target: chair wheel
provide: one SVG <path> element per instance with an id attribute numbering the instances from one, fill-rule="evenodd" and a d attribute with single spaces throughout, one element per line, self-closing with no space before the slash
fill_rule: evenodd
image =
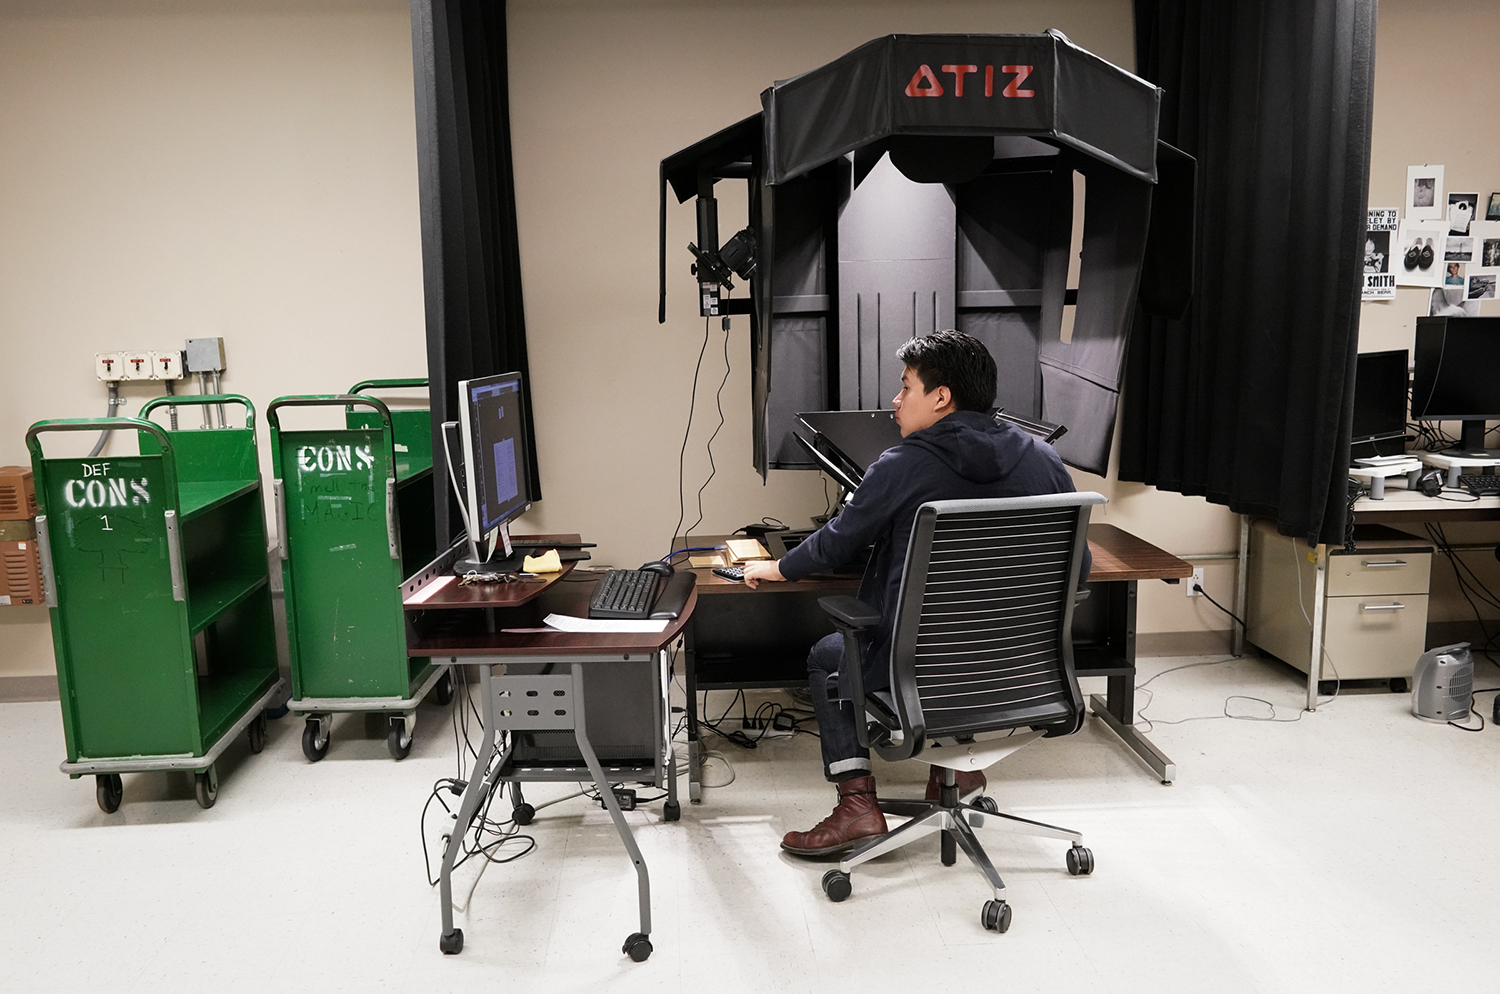
<path id="1" fill-rule="evenodd" d="M 432 693 L 433 702 L 440 706 L 445 706 L 452 702 L 454 694 L 454 687 L 451 670 L 442 676 L 434 687 Z"/>
<path id="2" fill-rule="evenodd" d="M 195 774 L 195 793 L 197 802 L 201 808 L 206 809 L 210 808 L 215 804 L 218 790 L 218 782 L 216 770 L 212 765 L 206 770 L 200 771 Z"/>
<path id="3" fill-rule="evenodd" d="M 852 892 L 852 886 L 849 874 L 835 868 L 826 872 L 821 881 L 822 888 L 830 900 L 836 903 L 841 902 L 848 898 Z"/>
<path id="4" fill-rule="evenodd" d="M 307 718 L 302 739 L 302 747 L 305 757 L 311 762 L 316 762 L 322 759 L 327 753 L 332 733 L 323 733 L 323 723 L 316 718 Z"/>
<path id="5" fill-rule="evenodd" d="M 247 728 L 247 734 L 250 750 L 257 755 L 264 750 L 268 718 L 263 710 L 250 723 Z"/>
<path id="6" fill-rule="evenodd" d="M 1094 867 L 1094 861 L 1091 850 L 1079 845 L 1075 845 L 1068 850 L 1066 857 L 1066 863 L 1069 874 L 1076 876 L 1085 876 L 1091 874 Z"/>
<path id="7" fill-rule="evenodd" d="M 119 808 L 123 794 L 123 787 L 120 775 L 116 774 L 104 774 L 96 776 L 96 799 L 99 807 L 105 813 L 113 813 Z"/>
<path id="8" fill-rule="evenodd" d="M 461 952 L 464 943 L 462 929 L 455 928 L 452 933 L 440 936 L 440 951 L 446 955 L 455 955 Z"/>
<path id="9" fill-rule="evenodd" d="M 976 798 L 971 802 L 973 806 L 991 815 L 997 815 L 999 812 L 998 804 L 994 799 L 986 796 L 981 796 Z"/>
<path id="10" fill-rule="evenodd" d="M 528 803 L 523 802 L 513 808 L 512 815 L 513 820 L 517 825 L 524 826 L 531 824 L 534 818 L 535 810 L 533 806 Z"/>
<path id="11" fill-rule="evenodd" d="M 1006 901 L 992 899 L 984 903 L 981 914 L 981 924 L 985 929 L 1004 934 L 1010 926 L 1012 918 L 1012 910 Z"/>
<path id="12" fill-rule="evenodd" d="M 387 745 L 392 758 L 398 761 L 404 759 L 409 755 L 413 739 L 406 732 L 405 722 L 399 717 L 395 717 L 390 720 L 387 736 Z"/>
<path id="13" fill-rule="evenodd" d="M 679 821 L 681 809 L 679 802 L 673 801 L 667 801 L 664 805 L 663 813 L 664 821 L 671 822 Z"/>
<path id="14" fill-rule="evenodd" d="M 632 933 L 625 941 L 622 946 L 622 952 L 635 962 L 643 962 L 651 955 L 653 948 L 648 936 L 642 933 Z"/>

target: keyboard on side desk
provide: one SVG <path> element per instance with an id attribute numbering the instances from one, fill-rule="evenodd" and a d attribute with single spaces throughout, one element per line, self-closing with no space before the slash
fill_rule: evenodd
<path id="1" fill-rule="evenodd" d="M 696 583 L 696 576 L 687 570 L 664 577 L 654 570 L 609 570 L 598 583 L 590 600 L 588 616 L 597 619 L 675 619 L 680 615 Z"/>
<path id="2" fill-rule="evenodd" d="M 1494 496 L 1500 496 L 1500 475 L 1487 474 L 1483 475 L 1460 475 L 1459 480 L 1459 486 L 1477 497 Z"/>

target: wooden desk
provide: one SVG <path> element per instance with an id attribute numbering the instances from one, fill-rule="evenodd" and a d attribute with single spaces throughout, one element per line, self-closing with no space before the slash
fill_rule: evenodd
<path id="1" fill-rule="evenodd" d="M 548 612 L 585 617 L 593 583 L 567 581 L 573 565 L 539 580 L 461 587 L 450 573 L 460 549 L 456 546 L 402 586 L 410 656 L 441 658 L 477 668 L 482 706 L 481 740 L 440 869 L 442 928 L 439 948 L 450 953 L 461 950 L 464 939 L 452 920 L 451 872 L 479 806 L 502 782 L 510 784 L 513 816 L 521 824 L 529 823 L 531 810 L 521 796 L 522 781 L 594 781 L 640 877 L 641 934 L 650 935 L 649 885 L 644 861 L 610 791 L 609 783 L 649 783 L 667 791 L 664 820 L 678 820 L 675 755 L 671 743 L 667 647 L 676 641 L 692 617 L 697 595 L 690 596 L 680 616 L 655 633 L 579 633 L 504 630 L 539 628 Z M 521 732 L 512 731 L 503 755 L 492 765 L 497 750 L 496 723 L 529 719 L 504 719 L 494 700 L 517 677 L 539 677 L 555 681 L 570 673 L 568 686 L 581 727 L 545 725 L 546 710 Z M 576 535 L 518 537 L 517 542 L 578 542 Z M 586 710 L 585 697 L 596 704 Z M 507 698 L 499 708 L 513 707 Z"/>
<path id="2" fill-rule="evenodd" d="M 817 604 L 818 597 L 856 593 L 860 579 L 851 575 L 828 575 L 795 582 L 762 584 L 756 589 L 715 576 L 706 568 L 698 572 L 698 607 L 684 631 L 688 729 L 689 796 L 693 802 L 701 801 L 698 690 L 805 687 L 807 652 L 813 643 L 834 629 Z M 1088 531 L 1091 556 L 1090 596 L 1074 610 L 1075 671 L 1079 677 L 1100 676 L 1107 678 L 1107 694 L 1090 696 L 1092 711 L 1167 785 L 1175 779 L 1175 764 L 1134 727 L 1134 690 L 1136 650 L 1137 584 L 1142 580 L 1178 580 L 1192 576 L 1192 565 L 1115 526 L 1094 522 Z M 722 544 L 723 536 L 691 536 L 684 540 L 690 547 Z"/>

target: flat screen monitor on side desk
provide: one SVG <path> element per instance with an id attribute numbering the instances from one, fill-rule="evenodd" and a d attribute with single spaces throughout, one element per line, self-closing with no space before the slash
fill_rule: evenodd
<path id="1" fill-rule="evenodd" d="M 507 525 L 529 508 L 531 492 L 521 373 L 516 372 L 459 381 L 464 487 L 462 492 L 471 557 L 458 565 L 458 572 L 479 571 L 511 572 L 520 564 L 508 562 L 513 556 Z M 504 557 L 494 560 L 497 544 L 503 548 Z"/>
<path id="2" fill-rule="evenodd" d="M 1400 455 L 1406 442 L 1409 383 L 1409 353 L 1405 349 L 1361 354 L 1357 356 L 1351 437 L 1352 456 L 1359 457 Z"/>
<path id="3" fill-rule="evenodd" d="M 1485 450 L 1486 421 L 1500 419 L 1500 317 L 1426 317 L 1417 319 L 1411 401 L 1412 418 L 1427 421 L 1462 421 L 1461 444 L 1449 453 L 1478 458 L 1500 458 L 1500 452 Z"/>

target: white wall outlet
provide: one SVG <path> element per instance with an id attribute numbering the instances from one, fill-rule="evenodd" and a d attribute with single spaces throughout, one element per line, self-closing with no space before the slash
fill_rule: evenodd
<path id="1" fill-rule="evenodd" d="M 182 352 L 177 350 L 160 352 L 150 352 L 151 360 L 152 378 L 159 380 L 181 380 L 184 375 L 182 365 Z"/>
<path id="2" fill-rule="evenodd" d="M 129 380 L 147 380 L 152 378 L 152 354 L 148 351 L 131 351 L 121 353 L 123 375 L 120 379 Z"/>
<path id="3" fill-rule="evenodd" d="M 1188 597 L 1198 597 L 1203 595 L 1199 589 L 1204 583 L 1204 567 L 1194 567 L 1191 577 L 1183 581 L 1185 586 L 1185 595 Z"/>
<path id="4" fill-rule="evenodd" d="M 101 381 L 117 381 L 124 378 L 123 359 L 120 353 L 95 353 L 96 377 Z"/>

